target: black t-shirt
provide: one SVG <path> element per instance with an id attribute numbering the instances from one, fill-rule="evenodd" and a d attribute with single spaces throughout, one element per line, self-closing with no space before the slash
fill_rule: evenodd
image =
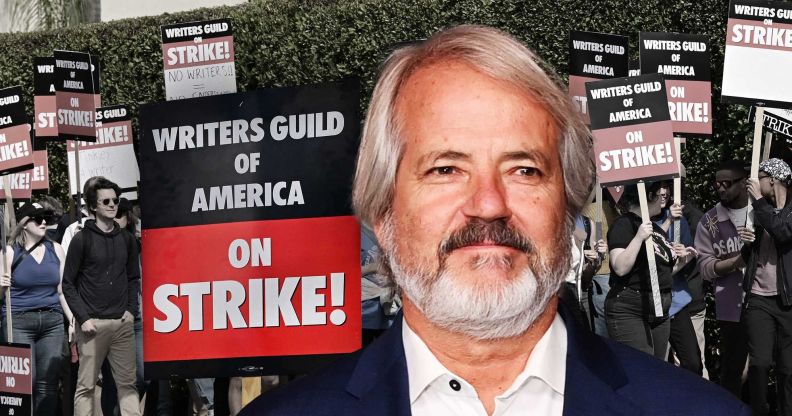
<path id="1" fill-rule="evenodd" d="M 654 243 L 659 287 L 661 291 L 672 290 L 672 273 L 675 260 L 671 245 L 665 237 L 665 233 L 662 228 L 653 223 L 654 232 L 652 236 Z M 610 286 L 621 286 L 644 292 L 651 292 L 650 275 L 645 247 L 642 243 L 642 247 L 631 270 L 625 276 L 618 276 L 611 266 Z M 620 248 L 627 248 L 637 232 L 638 228 L 642 223 L 641 218 L 633 213 L 628 213 L 617 218 L 608 230 L 607 239 L 609 250 Z"/>

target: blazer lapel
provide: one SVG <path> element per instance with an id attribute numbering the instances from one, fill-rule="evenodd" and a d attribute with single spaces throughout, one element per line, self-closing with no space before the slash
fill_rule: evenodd
<path id="1" fill-rule="evenodd" d="M 642 410 L 627 398 L 618 394 L 617 390 L 628 382 L 621 365 L 602 339 L 581 327 L 563 302 L 559 302 L 559 312 L 566 325 L 568 337 L 566 375 L 564 398 L 564 416 L 591 415 L 613 415 L 634 416 L 642 414 Z"/>
<path id="2" fill-rule="evenodd" d="M 359 400 L 359 405 L 360 414 L 370 415 L 374 414 L 386 416 L 411 416 L 410 408 L 408 378 L 402 338 L 402 314 L 398 313 L 391 328 L 362 352 L 355 369 L 346 387 L 347 391 Z"/>

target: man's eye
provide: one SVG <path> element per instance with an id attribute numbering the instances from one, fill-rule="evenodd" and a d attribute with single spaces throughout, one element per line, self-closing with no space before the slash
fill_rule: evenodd
<path id="1" fill-rule="evenodd" d="M 443 166 L 439 167 L 431 168 L 430 173 L 434 174 L 445 175 L 449 175 L 454 173 L 455 172 L 455 168 L 454 167 L 446 166 Z"/>
<path id="2" fill-rule="evenodd" d="M 538 176 L 540 175 L 540 171 L 536 168 L 530 167 L 519 167 L 516 172 L 521 175 L 526 176 Z"/>

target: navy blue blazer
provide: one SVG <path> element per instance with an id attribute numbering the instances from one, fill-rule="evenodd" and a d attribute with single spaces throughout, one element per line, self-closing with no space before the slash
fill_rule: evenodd
<path id="1" fill-rule="evenodd" d="M 560 305 L 559 310 L 567 328 L 568 343 L 563 415 L 621 415 L 625 416 L 652 415 L 662 416 L 685 415 L 707 416 L 750 415 L 750 409 L 717 385 L 632 348 L 598 336 L 580 327 L 565 307 Z M 261 395 L 242 410 L 239 416 L 267 415 L 346 416 L 410 416 L 408 377 L 402 339 L 402 320 L 400 316 L 391 328 L 368 347 L 329 366 L 315 375 L 305 377 Z"/>

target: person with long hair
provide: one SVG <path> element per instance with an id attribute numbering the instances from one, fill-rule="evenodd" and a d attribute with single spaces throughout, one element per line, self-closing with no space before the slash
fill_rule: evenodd
<path id="1" fill-rule="evenodd" d="M 10 236 L 10 244 L 7 248 L 5 273 L 0 279 L 0 296 L 7 296 L 10 287 L 13 343 L 31 344 L 33 359 L 33 412 L 37 415 L 51 415 L 56 413 L 59 372 L 61 367 L 66 339 L 64 328 L 64 313 L 69 323 L 69 337 L 73 334 L 72 314 L 66 302 L 61 289 L 65 253 L 59 244 L 46 238 L 47 227 L 53 220 L 52 212 L 37 203 L 26 203 L 16 212 L 17 224 Z M 4 319 L 2 334 L 6 337 L 8 324 Z"/>

